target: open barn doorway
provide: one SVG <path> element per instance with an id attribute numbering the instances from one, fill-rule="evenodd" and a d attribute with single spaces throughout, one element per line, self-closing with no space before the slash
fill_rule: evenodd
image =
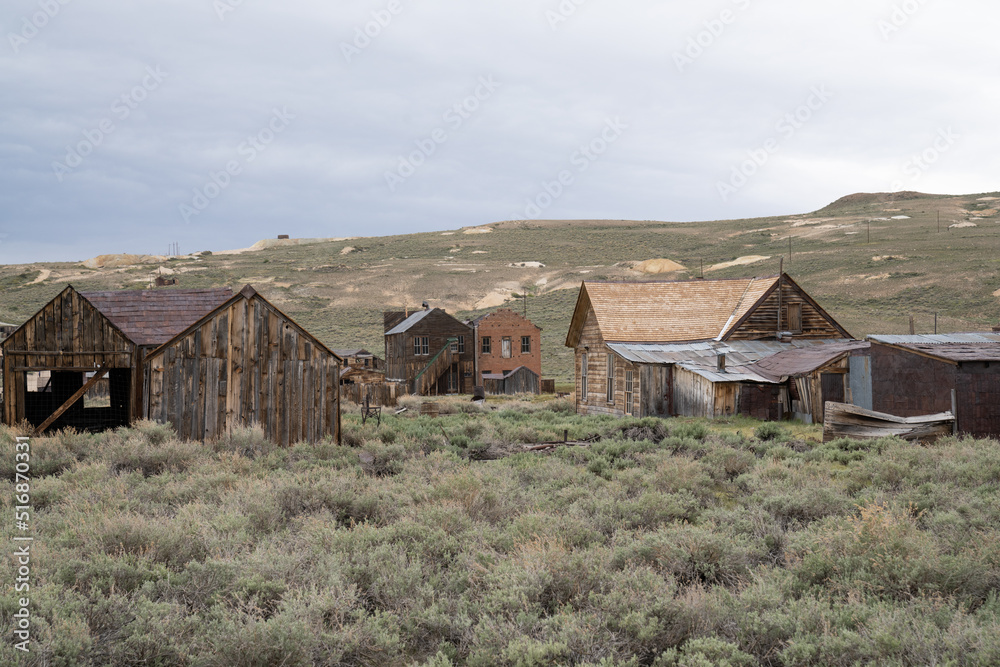
<path id="1" fill-rule="evenodd" d="M 21 373 L 20 381 L 24 383 L 25 417 L 39 432 L 47 432 L 69 427 L 83 431 L 101 431 L 129 424 L 131 388 L 131 373 L 129 369 L 111 369 L 107 372 L 55 369 Z"/>

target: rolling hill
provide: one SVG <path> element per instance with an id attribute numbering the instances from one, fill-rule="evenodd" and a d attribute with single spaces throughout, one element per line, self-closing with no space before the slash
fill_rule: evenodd
<path id="1" fill-rule="evenodd" d="M 108 256 L 79 263 L 45 263 L 0 266 L 0 321 L 20 323 L 70 282 L 79 290 L 145 289 L 155 273 L 175 277 L 184 288 L 252 285 L 333 348 L 361 346 L 382 354 L 382 310 L 388 307 L 419 307 L 424 300 L 465 317 L 505 304 L 526 312 L 543 330 L 543 366 L 546 377 L 571 380 L 571 352 L 562 345 L 581 280 L 680 279 L 775 274 L 783 258 L 785 269 L 856 337 L 877 333 L 906 333 L 913 315 L 918 333 L 933 331 L 936 316 L 938 332 L 988 329 L 1000 321 L 1000 192 L 956 196 L 903 192 L 849 195 L 816 212 L 779 217 L 697 222 L 598 220 L 509 221 L 454 230 L 381 237 L 267 241 L 245 250 L 197 253 L 181 257 Z"/>

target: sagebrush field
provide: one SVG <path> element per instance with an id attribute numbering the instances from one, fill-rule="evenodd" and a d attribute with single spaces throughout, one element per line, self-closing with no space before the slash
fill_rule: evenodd
<path id="1" fill-rule="evenodd" d="M 32 665 L 657 665 L 1000 665 L 1000 448 L 995 441 L 949 438 L 924 447 L 897 440 L 819 442 L 818 428 L 737 420 L 625 420 L 576 416 L 566 400 L 501 403 L 446 402 L 437 420 L 410 412 L 362 427 L 356 414 L 344 415 L 345 444 L 323 443 L 276 450 L 252 428 L 211 446 L 177 441 L 169 427 L 148 423 L 99 435 L 65 432 L 31 440 L 31 601 L 32 653 L 20 654 L 5 631 L 0 663 Z M 5 544 L 13 544 L 14 438 L 22 431 L 1 429 Z M 525 453 L 522 444 L 561 439 L 567 430 L 570 440 L 602 435 L 594 444 Z M 0 625 L 11 628 L 18 595 L 4 585 Z M 3 581 L 13 582 L 17 567 L 11 557 L 3 558 Z"/>

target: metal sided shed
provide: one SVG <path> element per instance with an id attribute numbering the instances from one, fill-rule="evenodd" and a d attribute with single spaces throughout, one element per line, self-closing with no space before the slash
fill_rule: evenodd
<path id="1" fill-rule="evenodd" d="M 906 417 L 951 411 L 954 396 L 958 431 L 979 437 L 1000 437 L 1000 334 L 983 332 L 934 335 L 887 336 L 871 336 L 871 387 L 874 410 L 902 417 Z"/>
<path id="2" fill-rule="evenodd" d="M 145 417 L 161 422 L 171 422 L 182 438 L 210 442 L 240 426 L 259 423 L 269 439 L 285 447 L 300 441 L 316 442 L 327 436 L 340 440 L 340 407 L 339 374 L 343 360 L 248 285 L 238 293 L 149 354 L 144 362 Z"/>
<path id="3" fill-rule="evenodd" d="M 233 294 L 227 289 L 193 290 L 129 290 L 110 292 L 80 292 L 68 286 L 2 342 L 5 395 L 3 419 L 7 425 L 26 420 L 40 433 L 49 428 L 73 427 L 78 429 L 97 430 L 128 424 L 142 416 L 141 361 L 144 352 L 162 343 Z M 109 401 L 90 406 L 88 392 L 104 377 L 108 377 Z M 47 373 L 48 379 L 38 383 L 36 376 Z"/>

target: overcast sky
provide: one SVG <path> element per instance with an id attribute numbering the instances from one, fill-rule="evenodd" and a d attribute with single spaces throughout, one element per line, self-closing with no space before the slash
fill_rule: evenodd
<path id="1" fill-rule="evenodd" d="M 0 263 L 81 259 L 104 253 L 165 253 L 173 242 L 184 252 L 238 248 L 281 233 L 297 237 L 365 236 L 449 229 L 517 218 L 599 218 L 687 221 L 814 211 L 847 193 L 907 189 L 950 194 L 996 191 L 1000 162 L 1000 41 L 996 37 L 1000 5 L 988 0 L 795 0 L 485 0 L 282 0 L 4 0 L 0 13 Z"/>

